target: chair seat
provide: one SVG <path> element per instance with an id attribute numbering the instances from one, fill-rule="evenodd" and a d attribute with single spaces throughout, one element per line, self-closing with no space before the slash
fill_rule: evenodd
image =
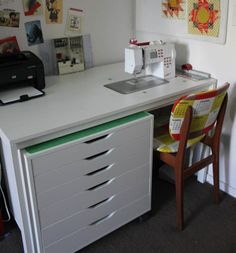
<path id="1" fill-rule="evenodd" d="M 176 153 L 178 150 L 179 145 L 179 141 L 174 140 L 170 135 L 169 132 L 169 126 L 170 125 L 166 124 L 155 129 L 155 134 L 153 144 L 154 149 L 160 152 L 172 153 Z M 205 135 L 202 135 L 198 137 L 197 138 L 189 139 L 187 143 L 187 148 L 191 147 L 192 146 L 197 143 L 204 138 Z"/>

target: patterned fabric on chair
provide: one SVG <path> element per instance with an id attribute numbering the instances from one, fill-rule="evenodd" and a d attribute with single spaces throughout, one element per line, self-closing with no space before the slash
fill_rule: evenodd
<path id="1" fill-rule="evenodd" d="M 168 126 L 167 124 L 160 126 L 155 129 L 154 147 L 157 151 L 162 152 L 174 153 L 178 151 L 180 135 L 180 131 L 187 108 L 190 106 L 193 108 L 193 117 L 190 129 L 190 134 L 192 138 L 188 139 L 187 148 L 188 148 L 199 142 L 214 126 L 217 116 L 226 93 L 229 85 L 225 85 L 220 88 L 196 94 L 192 94 L 181 98 L 174 103 L 171 114 L 170 120 Z"/>

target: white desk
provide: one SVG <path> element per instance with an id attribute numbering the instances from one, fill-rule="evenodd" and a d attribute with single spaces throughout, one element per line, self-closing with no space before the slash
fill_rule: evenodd
<path id="1" fill-rule="evenodd" d="M 195 91 L 205 90 L 216 84 L 216 80 L 212 79 L 201 81 L 195 81 L 181 77 L 177 77 L 168 84 L 127 95 L 123 95 L 104 87 L 105 84 L 131 78 L 129 74 L 124 73 L 124 67 L 121 63 L 97 67 L 88 70 L 84 72 L 61 76 L 55 76 L 46 78 L 46 96 L 22 103 L 13 104 L 4 107 L 0 107 L 0 136 L 2 144 L 2 158 L 9 190 L 12 208 L 14 216 L 21 230 L 25 252 L 33 253 L 38 251 L 36 246 L 38 238 L 35 238 L 34 232 L 32 226 L 32 215 L 29 208 L 30 202 L 30 198 L 25 180 L 25 168 L 22 161 L 22 150 L 26 147 L 85 129 L 135 113 L 162 107 L 171 103 L 180 96 L 191 93 Z"/>

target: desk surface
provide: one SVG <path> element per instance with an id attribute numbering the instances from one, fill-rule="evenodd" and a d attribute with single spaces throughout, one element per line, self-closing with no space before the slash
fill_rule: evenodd
<path id="1" fill-rule="evenodd" d="M 64 130 L 74 128 L 80 126 L 81 129 L 121 117 L 140 111 L 162 106 L 182 95 L 201 89 L 215 83 L 215 79 L 211 79 L 202 81 L 194 81 L 180 77 L 171 80 L 169 84 L 164 85 L 127 95 L 123 95 L 104 87 L 104 84 L 132 78 L 129 74 L 125 73 L 123 64 L 119 63 L 109 65 L 96 67 L 82 72 L 68 75 L 47 77 L 45 90 L 46 96 L 21 103 L 18 103 L 0 107 L 0 135 L 5 137 L 12 143 L 16 144 Z"/>

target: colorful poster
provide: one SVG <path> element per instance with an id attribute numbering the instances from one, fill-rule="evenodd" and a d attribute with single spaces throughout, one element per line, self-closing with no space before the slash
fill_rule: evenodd
<path id="1" fill-rule="evenodd" d="M 37 21 L 33 21 L 27 22 L 25 24 L 25 28 L 26 32 L 27 40 L 29 46 L 40 44 L 44 42 L 41 26 L 41 24 L 39 20 L 35 20 Z"/>
<path id="2" fill-rule="evenodd" d="M 189 0 L 188 3 L 188 11 L 189 15 L 188 26 L 188 30 L 189 34 L 192 34 L 204 36 L 218 37 L 219 35 L 221 10 L 220 9 L 220 0 Z"/>
<path id="3" fill-rule="evenodd" d="M 7 10 L 0 10 L 0 26 L 13 27 L 19 27 L 20 15 L 20 13 L 15 11 L 16 10 L 5 9 Z"/>
<path id="4" fill-rule="evenodd" d="M 5 55 L 12 54 L 20 52 L 19 46 L 17 40 L 15 36 L 11 36 L 13 37 L 9 37 L 2 39 L 0 39 L 0 55 Z"/>
<path id="5" fill-rule="evenodd" d="M 46 2 L 46 8 L 45 12 L 46 18 L 46 23 L 49 24 L 61 24 L 63 20 L 63 5 L 62 0 L 45 0 Z"/>
<path id="6" fill-rule="evenodd" d="M 42 14 L 42 0 L 21 0 L 23 1 L 23 5 L 25 16 L 40 15 Z"/>
<path id="7" fill-rule="evenodd" d="M 164 17 L 168 18 L 185 19 L 186 11 L 186 1 L 184 0 L 162 0 L 162 12 Z"/>

